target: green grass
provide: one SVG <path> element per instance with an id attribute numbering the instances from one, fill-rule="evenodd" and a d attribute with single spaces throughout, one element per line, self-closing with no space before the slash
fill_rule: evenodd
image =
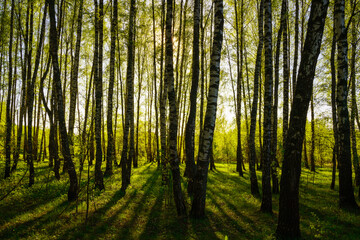
<path id="1" fill-rule="evenodd" d="M 249 176 L 247 171 L 242 179 L 235 171 L 235 164 L 217 164 L 217 170 L 209 173 L 206 206 L 206 218 L 201 220 L 195 220 L 188 218 L 177 218 L 175 207 L 167 188 L 161 185 L 161 173 L 155 165 L 146 164 L 134 170 L 131 179 L 131 184 L 125 195 L 120 191 L 121 181 L 121 169 L 115 169 L 115 175 L 105 179 L 105 191 L 100 192 L 93 189 L 93 179 L 90 183 L 90 205 L 88 221 L 85 225 L 86 205 L 86 166 L 82 176 L 82 189 L 77 208 L 75 203 L 67 203 L 67 196 L 68 183 L 67 175 L 63 175 L 60 181 L 56 180 L 46 163 L 37 163 L 35 184 L 32 188 L 27 188 L 28 172 L 16 189 L 0 203 L 0 239 L 165 239 L 273 239 L 277 223 L 278 207 L 278 195 L 273 196 L 274 215 L 263 214 L 259 211 L 261 200 L 253 197 L 250 193 Z M 360 239 L 360 216 L 338 209 L 338 193 L 329 189 L 331 174 L 330 168 L 318 168 L 316 174 L 303 170 L 301 178 L 300 199 L 301 230 L 303 239 Z M 8 180 L 0 180 L 0 198 L 10 191 L 18 182 L 25 173 L 26 165 L 21 163 L 17 172 Z M 261 188 L 261 172 L 258 173 L 260 190 Z M 187 207 L 190 211 L 190 199 L 187 197 Z M 186 181 L 183 181 L 183 189 L 186 189 Z M 165 203 L 165 199 L 171 199 L 170 203 Z"/>

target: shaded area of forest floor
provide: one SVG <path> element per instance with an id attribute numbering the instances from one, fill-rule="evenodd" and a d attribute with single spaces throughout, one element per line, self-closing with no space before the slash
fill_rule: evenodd
<path id="1" fill-rule="evenodd" d="M 206 209 L 207 215 L 204 220 L 195 220 L 188 218 L 178 218 L 175 209 L 170 190 L 165 186 L 161 186 L 161 173 L 155 164 L 146 164 L 134 170 L 131 179 L 131 184 L 125 195 L 120 191 L 121 183 L 121 169 L 115 169 L 113 176 L 105 179 L 105 191 L 92 190 L 94 181 L 90 180 L 89 217 L 85 224 L 86 208 L 86 199 L 87 165 L 82 175 L 82 184 L 79 203 L 67 203 L 67 192 L 68 184 L 67 175 L 62 175 L 62 180 L 57 181 L 45 162 L 36 165 L 36 173 L 35 186 L 27 188 L 27 175 L 22 181 L 19 186 L 0 203 L 0 239 L 165 239 L 273 239 L 276 227 L 278 210 L 278 194 L 273 197 L 274 215 L 269 215 L 259 212 L 261 199 L 254 198 L 250 193 L 249 174 L 245 172 L 244 178 L 239 177 L 235 170 L 235 164 L 217 164 L 217 170 L 209 173 Z M 300 210 L 302 235 L 304 239 L 360 239 L 360 216 L 339 210 L 337 206 L 338 195 L 336 191 L 331 191 L 329 187 L 331 178 L 330 168 L 318 168 L 316 174 L 303 170 L 301 178 Z M 17 172 L 8 180 L 0 180 L 0 198 L 13 188 L 25 173 L 26 164 L 21 163 Z M 259 185 L 261 190 L 261 172 L 258 171 Z M 190 209 L 190 199 L 187 198 L 188 212 Z M 186 189 L 186 183 L 184 178 L 183 189 Z M 170 203 L 165 199 L 171 199 Z"/>

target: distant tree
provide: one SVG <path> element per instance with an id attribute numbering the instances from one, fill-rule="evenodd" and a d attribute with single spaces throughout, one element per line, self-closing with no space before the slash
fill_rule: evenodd
<path id="1" fill-rule="evenodd" d="M 315 129 L 314 104 L 314 95 L 313 93 L 310 101 L 311 117 L 311 142 L 310 159 L 310 170 L 313 172 L 315 172 L 315 154 L 314 156 L 315 150 Z"/>
<path id="2" fill-rule="evenodd" d="M 158 100 L 157 75 L 157 68 L 156 59 L 157 55 L 156 42 L 156 30 L 155 11 L 155 7 L 154 0 L 152 0 L 152 18 L 153 46 L 153 68 L 154 68 L 153 72 L 154 76 L 153 75 L 154 95 L 155 102 L 154 100 L 155 110 L 155 121 L 156 125 L 155 127 L 156 145 L 156 149 L 157 149 L 156 153 L 156 157 L 158 165 L 159 167 L 160 165 L 160 160 L 159 133 L 159 124 L 158 109 L 159 111 L 158 104 Z"/>
<path id="3" fill-rule="evenodd" d="M 137 55 L 138 53 L 137 61 L 138 61 L 137 65 L 138 69 L 137 74 L 138 72 L 138 79 L 137 100 L 137 108 L 136 113 L 137 111 L 136 118 L 136 142 L 134 155 L 132 159 L 133 159 L 133 167 L 136 168 L 138 167 L 139 141 L 139 135 L 140 115 L 140 107 L 141 101 L 140 103 L 142 92 L 143 80 L 143 76 L 145 57 L 145 46 L 144 48 L 143 46 L 138 48 Z M 150 106 L 150 99 L 148 99 L 149 104 Z M 149 155 L 151 154 L 149 151 Z M 151 136 L 151 131 L 150 134 Z M 151 139 L 150 142 L 151 144 Z"/>
<path id="4" fill-rule="evenodd" d="M 299 184 L 301 168 L 301 156 L 305 130 L 306 117 L 312 92 L 313 82 L 315 74 L 316 65 L 320 50 L 322 38 L 329 1 L 327 0 L 313 0 L 311 6 L 311 11 L 308 24 L 307 33 L 301 59 L 297 80 L 297 85 L 291 109 L 289 129 L 285 143 L 285 148 L 280 186 L 279 213 L 278 224 L 276 232 L 277 237 L 281 239 L 292 239 L 300 237 L 299 195 Z"/>

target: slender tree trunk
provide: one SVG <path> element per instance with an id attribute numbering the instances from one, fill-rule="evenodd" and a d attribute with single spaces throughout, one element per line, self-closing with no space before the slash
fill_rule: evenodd
<path id="1" fill-rule="evenodd" d="M 315 172 L 315 158 L 314 154 L 315 150 L 315 128 L 314 111 L 314 94 L 312 94 L 310 105 L 311 107 L 311 142 L 310 159 L 310 170 L 313 172 Z"/>
<path id="2" fill-rule="evenodd" d="M 291 239 L 300 238 L 299 194 L 299 184 L 301 168 L 301 155 L 305 129 L 306 118 L 311 96 L 317 60 L 320 52 L 321 43 L 329 1 L 327 0 L 313 0 L 311 6 L 311 11 L 308 24 L 307 33 L 298 73 L 297 82 L 297 86 L 292 105 L 290 119 L 289 130 L 285 144 L 285 148 L 280 187 L 279 212 L 278 224 L 276 232 L 277 237 L 281 239 Z"/>
<path id="3" fill-rule="evenodd" d="M 248 156 L 248 161 L 250 161 L 249 157 L 250 155 L 249 139 L 250 137 L 250 123 L 248 113 L 251 114 L 251 112 L 250 112 L 252 108 L 251 103 L 249 78 L 249 74 L 248 59 L 247 57 L 248 53 L 246 49 L 246 45 L 244 45 L 244 56 L 245 60 L 246 76 L 247 96 L 246 98 L 245 87 L 245 83 L 243 83 L 243 96 L 245 109 L 246 127 L 247 131 L 247 135 L 246 140 L 247 138 L 246 145 L 247 143 L 246 153 L 247 158 Z M 243 166 L 243 167 L 245 171 L 245 163 Z M 246 105 L 246 99 L 248 103 Z M 248 104 L 248 110 L 247 107 L 246 107 Z M 245 40 L 245 35 L 244 38 Z M 249 108 L 249 113 L 248 111 Z"/>
<path id="4" fill-rule="evenodd" d="M 78 95 L 78 77 L 79 67 L 80 53 L 81 41 L 82 27 L 83 5 L 83 0 L 80 0 L 80 4 L 79 9 L 77 21 L 77 34 L 75 48 L 75 53 L 71 70 L 70 83 L 70 100 L 69 123 L 69 142 L 72 153 L 73 155 L 74 151 L 74 136 L 75 114 L 77 97 Z"/>
<path id="5" fill-rule="evenodd" d="M 0 45 L 1 49 L 0 58 L 0 83 L 1 85 L 5 84 L 5 80 L 2 74 L 3 67 L 4 49 L 4 39 L 2 38 L 0 38 Z M 7 0 L 4 0 L 2 3 L 2 9 L 3 9 L 1 17 L 0 35 L 3 36 L 3 34 L 5 26 L 4 22 L 5 22 L 7 10 Z M 3 102 L 5 94 L 5 90 L 3 89 L 0 91 L 2 92 L 0 102 Z M 2 120 L 2 116 L 3 104 L 0 104 L 0 121 Z"/>
<path id="6" fill-rule="evenodd" d="M 337 88 L 336 99 L 338 123 L 339 145 L 339 204 L 340 208 L 358 209 L 358 206 L 355 200 L 354 195 L 352 181 L 351 154 L 350 143 L 350 131 L 349 114 L 347 104 L 347 99 L 348 61 L 347 54 L 348 50 L 347 35 L 347 31 L 345 27 L 345 0 L 336 0 L 334 6 L 334 15 L 336 40 L 338 49 L 337 60 Z"/>
<path id="7" fill-rule="evenodd" d="M 123 148 L 121 157 L 122 177 L 122 186 L 121 188 L 124 192 L 130 183 L 129 181 L 131 172 L 131 156 L 128 156 L 128 147 L 129 141 L 130 123 L 134 120 L 130 117 L 134 115 L 130 113 L 134 111 L 134 95 L 133 97 L 134 89 L 134 75 L 133 71 L 134 59 L 134 34 L 135 4 L 135 0 L 130 0 L 130 14 L 129 19 L 128 42 L 127 69 L 126 84 L 127 92 L 125 116 L 124 128 L 123 137 Z"/>
<path id="8" fill-rule="evenodd" d="M 103 174 L 101 169 L 102 159 L 101 129 L 102 109 L 102 64 L 100 64 L 102 57 L 102 44 L 102 33 L 103 11 L 102 0 L 100 0 L 99 6 L 97 0 L 94 0 L 95 8 L 95 32 L 94 59 L 95 63 L 94 74 L 95 99 L 95 132 L 96 150 L 95 173 L 95 187 L 100 190 L 104 189 L 103 178 Z"/>
<path id="9" fill-rule="evenodd" d="M 133 82 L 131 90 L 132 101 L 130 115 L 130 126 L 129 124 L 130 129 L 129 150 L 129 152 L 127 164 L 127 181 L 129 185 L 130 183 L 131 169 L 133 162 L 135 159 L 135 154 L 134 145 L 135 147 L 134 140 L 135 123 L 134 110 L 134 100 L 135 102 L 134 96 L 135 98 L 134 89 L 134 83 L 135 63 L 135 46 L 136 40 L 135 42 L 136 36 L 136 9 L 134 6 L 134 12 L 133 25 L 132 23 L 134 35 L 133 36 L 133 42 L 132 49 L 133 53 L 132 66 L 132 70 Z"/>
<path id="10" fill-rule="evenodd" d="M 335 25 L 335 21 L 333 24 L 333 35 L 332 39 L 331 56 L 330 62 L 331 70 L 331 97 L 332 117 L 333 123 L 334 143 L 332 161 L 332 179 L 330 187 L 332 189 L 334 189 L 335 185 L 336 177 L 336 164 L 338 161 L 339 151 L 338 136 L 339 138 L 338 131 L 338 127 L 336 104 L 336 75 L 335 60 L 336 46 Z"/>
<path id="11" fill-rule="evenodd" d="M 180 17 L 179 22 L 178 39 L 177 46 L 176 61 L 175 70 L 176 74 L 175 81 L 175 91 L 177 94 L 177 91 L 179 87 L 179 63 L 181 46 L 182 34 L 182 29 L 183 19 L 182 21 L 183 13 L 183 0 L 181 0 L 180 5 L 180 11 L 179 13 Z M 175 18 L 174 21 L 175 23 Z M 174 7 L 175 9 L 175 6 Z M 180 91 L 179 92 L 180 94 Z"/>
<path id="12" fill-rule="evenodd" d="M 181 188 L 181 179 L 180 175 L 179 162 L 177 150 L 177 135 L 178 125 L 177 112 L 176 97 L 174 87 L 173 64 L 173 56 L 172 33 L 173 7 L 172 8 L 173 0 L 167 0 L 166 23 L 166 33 L 165 37 L 166 41 L 165 68 L 165 80 L 168 84 L 168 96 L 170 112 L 169 121 L 170 119 L 169 134 L 169 155 L 171 167 L 173 182 L 173 189 L 174 199 L 178 215 L 182 216 L 186 215 L 186 208 L 184 199 L 183 194 Z"/>
<path id="13" fill-rule="evenodd" d="M 148 147 L 146 148 L 147 150 L 147 158 L 149 162 L 153 162 L 154 158 L 153 149 L 152 127 L 152 123 L 153 113 L 152 115 L 153 105 L 154 85 L 156 85 L 156 80 L 154 83 L 154 79 L 149 78 L 147 83 L 149 87 L 148 94 L 148 123 L 144 122 L 145 127 L 145 129 L 147 124 L 148 128 L 148 131 L 147 129 L 148 135 L 147 141 Z M 137 151 L 138 153 L 138 148 Z"/>
<path id="14" fill-rule="evenodd" d="M 223 0 L 216 0 L 214 11 L 215 12 L 213 45 L 212 50 L 210 64 L 210 79 L 208 99 L 206 114 L 205 116 L 203 138 L 200 148 L 194 187 L 194 198 L 192 203 L 191 214 L 192 218 L 203 218 L 205 215 L 205 205 L 207 182 L 207 177 L 211 148 L 213 140 L 213 136 L 215 125 L 217 107 L 217 103 L 220 75 L 220 68 L 221 52 L 223 37 L 224 18 L 223 13 Z"/>
<path id="15" fill-rule="evenodd" d="M 260 156 L 256 158 L 257 169 L 260 170 L 262 169 L 263 163 L 263 159 L 262 154 L 263 156 L 263 150 L 262 133 L 262 106 L 263 108 L 262 101 L 262 96 L 263 88 L 262 86 L 264 74 L 262 70 L 260 70 L 259 81 L 259 107 L 258 105 L 259 110 L 259 114 L 258 125 L 259 129 L 258 132 L 259 132 L 258 136 Z M 263 61 L 262 59 L 261 61 Z M 264 35 L 263 36 L 264 38 Z"/>
<path id="16" fill-rule="evenodd" d="M 158 168 L 160 165 L 160 154 L 159 149 L 160 151 L 159 142 L 159 128 L 158 109 L 158 105 L 157 86 L 156 82 L 157 80 L 157 74 L 156 59 L 157 55 L 156 46 L 156 29 L 155 25 L 156 25 L 155 17 L 155 13 L 154 0 L 152 0 L 152 20 L 153 26 L 152 24 L 153 30 L 153 66 L 154 70 L 153 73 L 154 81 L 153 79 L 154 91 L 154 96 L 155 102 L 154 100 L 155 106 L 155 129 L 156 145 L 157 149 L 156 154 L 157 164 L 158 162 Z"/>
<path id="17" fill-rule="evenodd" d="M 201 29 L 200 42 L 200 48 L 201 52 L 200 61 L 200 107 L 199 112 L 200 110 L 199 123 L 199 147 L 202 140 L 203 134 L 203 120 L 204 110 L 203 112 L 204 106 L 204 85 L 206 73 L 205 69 L 205 54 L 206 54 L 204 45 L 205 33 L 205 27 L 203 21 L 204 4 L 204 0 L 200 0 L 200 25 Z"/>
<path id="18" fill-rule="evenodd" d="M 305 168 L 308 169 L 310 169 L 308 160 L 307 147 L 306 131 L 306 124 L 305 122 L 304 133 L 304 137 L 303 144 L 304 152 L 303 150 L 304 160 Z"/>
<path id="19" fill-rule="evenodd" d="M 273 81 L 272 44 L 272 11 L 271 0 L 264 0 L 264 10 L 265 14 L 264 23 L 264 39 L 265 61 L 265 80 L 264 87 L 265 91 L 264 96 L 264 119 L 263 124 L 264 128 L 263 137 L 264 150 L 262 156 L 263 162 L 262 173 L 263 171 L 262 180 L 262 198 L 261 211 L 264 212 L 272 213 L 272 203 L 271 180 L 271 134 L 272 130 L 271 123 L 271 117 Z"/>
<path id="20" fill-rule="evenodd" d="M 256 61 L 254 79 L 254 92 L 250 118 L 251 120 L 250 128 L 249 143 L 250 152 L 249 161 L 250 178 L 251 186 L 251 191 L 252 195 L 256 196 L 260 196 L 259 190 L 256 173 L 255 167 L 256 157 L 255 140 L 256 126 L 256 119 L 258 106 L 259 90 L 260 92 L 259 85 L 259 78 L 261 74 L 261 61 L 263 46 L 263 28 L 264 0 L 261 0 L 260 5 L 258 21 L 258 29 L 259 41 L 257 49 Z"/>
<path id="21" fill-rule="evenodd" d="M 11 139 L 12 119 L 10 105 L 11 101 L 12 85 L 13 85 L 12 80 L 12 43 L 13 33 L 14 11 L 15 5 L 14 0 L 12 0 L 11 5 L 10 27 L 9 53 L 9 57 L 8 84 L 8 94 L 6 104 L 6 129 L 5 150 L 6 159 L 5 164 L 5 179 L 9 177 L 10 177 L 11 154 Z"/>
<path id="22" fill-rule="evenodd" d="M 48 106 L 47 101 L 45 98 L 43 91 L 44 86 L 43 85 L 47 75 L 50 69 L 51 61 L 51 56 L 49 56 L 49 57 L 46 69 L 40 81 L 40 94 L 44 108 L 49 117 L 50 124 L 49 141 L 49 167 L 53 168 L 53 170 L 55 174 L 55 178 L 60 181 L 60 172 L 59 174 L 60 165 L 58 153 L 57 129 L 57 118 L 55 117 L 56 111 L 56 105 L 54 104 L 55 100 L 55 84 L 53 80 L 52 86 L 51 101 L 50 99 L 51 111 Z M 50 80 L 49 83 L 48 90 L 50 87 Z M 49 91 L 48 94 L 47 99 L 49 95 Z"/>
<path id="23" fill-rule="evenodd" d="M 167 93 L 167 83 L 163 77 L 163 64 L 164 56 L 163 58 L 164 52 L 164 40 L 165 12 L 165 0 L 162 0 L 162 8 L 161 31 L 161 55 L 160 60 L 161 58 L 160 69 L 160 94 L 159 98 L 160 112 L 160 129 L 161 155 L 162 175 L 162 179 L 165 185 L 166 183 L 167 185 L 167 180 L 168 176 L 166 168 L 167 164 L 167 159 L 166 138 L 167 138 L 166 133 L 166 115 Z"/>
<path id="24" fill-rule="evenodd" d="M 284 80 L 283 95 L 284 99 L 283 106 L 283 142 L 285 141 L 288 129 L 289 103 L 289 86 L 290 68 L 289 70 L 290 57 L 288 53 L 289 52 L 288 47 L 288 5 L 287 0 L 282 0 L 282 4 L 284 9 L 284 13 L 282 16 L 281 25 L 282 23 L 283 41 L 283 70 Z"/>
<path id="25" fill-rule="evenodd" d="M 108 138 L 107 153 L 107 157 L 105 175 L 109 176 L 113 174 L 113 162 L 115 162 L 116 155 L 115 154 L 115 142 L 113 130 L 113 96 L 115 77 L 115 61 L 116 39 L 117 32 L 118 10 L 118 0 L 113 0 L 112 4 L 113 10 L 111 24 L 111 35 L 110 58 L 110 71 L 109 86 L 108 99 L 107 122 L 107 134 Z"/>
<path id="26" fill-rule="evenodd" d="M 36 157 L 37 153 L 37 149 L 36 147 L 37 143 L 36 134 L 33 140 L 32 131 L 33 112 L 34 98 L 34 94 L 35 83 L 37 76 L 37 74 L 39 67 L 41 55 L 43 42 L 44 42 L 45 33 L 46 15 L 47 13 L 45 5 L 45 10 L 43 16 L 40 32 L 40 36 L 38 44 L 36 53 L 34 69 L 32 77 L 30 71 L 28 71 L 28 88 L 27 97 L 28 119 L 28 156 L 30 167 L 30 180 L 29 185 L 31 186 L 34 182 L 34 169 L 33 162 Z M 33 5 L 31 5 L 30 28 L 30 44 L 32 43 L 33 15 Z M 36 145 L 34 142 L 34 139 L 36 139 Z M 29 70 L 30 68 L 30 62 L 29 64 Z M 35 123 L 35 118 L 34 121 Z"/>
<path id="27" fill-rule="evenodd" d="M 357 150 L 357 143 L 356 136 L 355 121 L 356 113 L 358 112 L 356 100 L 356 56 L 357 40 L 358 42 L 356 31 L 356 22 L 354 18 L 352 21 L 352 33 L 351 50 L 352 48 L 351 54 L 350 71 L 351 71 L 350 75 L 351 89 L 351 109 L 350 128 L 351 142 L 352 150 L 353 164 L 355 175 L 355 185 L 358 186 L 360 185 L 360 173 L 359 160 Z M 353 8 L 356 6 L 354 2 L 355 1 L 351 1 Z M 359 19 L 358 15 L 355 19 Z M 355 13 L 355 8 L 354 11 Z"/>
<path id="28" fill-rule="evenodd" d="M 55 89 L 57 96 L 58 113 L 59 121 L 59 126 L 61 137 L 61 141 L 63 152 L 64 159 L 66 163 L 69 176 L 70 180 L 70 185 L 68 193 L 68 201 L 75 201 L 77 198 L 78 189 L 77 178 L 74 164 L 72 160 L 69 145 L 65 121 L 65 115 L 63 109 L 63 99 L 61 85 L 60 71 L 58 61 L 58 39 L 57 35 L 56 26 L 54 0 L 47 0 L 49 8 L 50 26 L 50 51 L 52 60 L 53 70 L 53 80 L 55 83 Z"/>
<path id="29" fill-rule="evenodd" d="M 80 157 L 80 173 L 81 173 L 83 169 L 83 165 L 89 152 L 91 157 L 92 148 L 90 147 L 91 141 L 91 137 L 89 137 L 89 134 L 91 135 L 92 129 L 91 127 L 89 128 L 91 129 L 87 130 L 87 125 L 89 109 L 91 94 L 93 88 L 92 87 L 94 68 L 94 63 L 91 70 L 89 82 L 87 88 L 87 92 L 85 100 L 85 107 L 84 120 L 83 127 L 81 135 L 81 152 Z M 91 126 L 92 126 L 92 119 L 91 122 L 90 126 Z M 88 133 L 88 131 L 90 131 L 90 133 Z"/>
<path id="30" fill-rule="evenodd" d="M 33 83 L 32 85 L 31 70 L 32 46 L 33 40 L 33 3 L 28 2 L 28 11 L 30 11 L 29 22 L 30 26 L 28 38 L 28 43 L 29 48 L 26 54 L 28 55 L 27 60 L 27 80 L 26 78 L 27 86 L 26 102 L 27 112 L 27 119 L 28 117 L 27 126 L 27 139 L 26 152 L 27 152 L 26 156 L 27 162 L 29 165 L 29 186 L 33 186 L 35 177 L 34 175 L 33 150 L 32 132 L 33 110 L 34 87 Z"/>
<path id="31" fill-rule="evenodd" d="M 240 19 L 241 23 L 240 30 L 239 34 L 238 13 L 238 1 L 234 0 L 235 9 L 236 43 L 236 50 L 237 72 L 237 83 L 236 100 L 237 104 L 236 113 L 237 137 L 237 148 L 236 155 L 237 161 L 236 170 L 240 176 L 243 176 L 242 166 L 243 158 L 241 144 L 241 84 L 243 80 L 242 72 L 243 54 L 243 1 L 241 0 L 240 13 Z"/>
<path id="32" fill-rule="evenodd" d="M 144 63 L 144 58 L 145 52 L 141 53 L 139 47 L 138 52 L 138 89 L 137 104 L 136 131 L 136 138 L 135 155 L 133 161 L 133 167 L 136 168 L 138 167 L 138 157 L 139 149 L 138 151 L 139 145 L 139 130 L 140 110 L 140 106 L 141 92 L 142 88 L 143 74 L 142 67 Z M 141 55 L 143 55 L 143 59 L 141 61 Z M 146 140 L 146 135 L 145 138 Z M 151 140 L 150 143 L 151 145 Z"/>
<path id="33" fill-rule="evenodd" d="M 196 170 L 194 155 L 195 141 L 195 127 L 197 102 L 197 97 L 199 77 L 199 52 L 200 18 L 200 0 L 195 0 L 194 5 L 194 16 L 193 35 L 194 33 L 193 42 L 193 52 L 192 71 L 192 82 L 190 96 L 190 110 L 188 119 L 185 130 L 185 141 L 186 159 L 186 163 L 188 170 L 188 182 L 189 180 L 188 189 L 188 193 L 193 195 L 193 181 L 195 176 Z"/>
<path id="34" fill-rule="evenodd" d="M 299 45 L 299 0 L 295 0 L 295 24 L 294 49 L 294 54 L 293 73 L 292 79 L 293 83 L 293 99 L 295 96 L 296 82 L 298 63 L 298 55 L 299 49 L 298 51 Z"/>
<path id="35" fill-rule="evenodd" d="M 179 82 L 179 86 L 175 89 L 176 93 L 177 102 L 178 106 L 178 115 L 180 115 L 180 112 L 181 106 L 178 105 L 184 103 L 181 101 L 182 95 L 184 91 L 183 89 L 185 84 L 182 83 L 185 81 L 186 73 L 187 67 L 186 69 L 188 55 L 187 54 L 186 49 L 187 51 L 187 37 L 186 32 L 188 19 L 187 21 L 187 10 L 188 0 L 185 1 L 184 10 L 184 18 L 182 38 L 182 50 L 180 68 L 179 73 L 180 71 Z M 180 117 L 178 120 L 178 126 L 180 126 Z M 185 167 L 185 174 L 188 170 L 187 167 L 186 169 Z"/>
<path id="36" fill-rule="evenodd" d="M 279 193 L 279 185 L 278 180 L 277 167 L 279 167 L 279 165 L 277 157 L 277 141 L 278 115 L 278 97 L 279 73 L 279 69 L 281 38 L 283 29 L 283 25 L 281 24 L 278 32 L 276 44 L 275 61 L 274 73 L 275 77 L 274 88 L 274 101 L 272 109 L 272 129 L 273 133 L 271 143 L 271 161 L 272 185 L 273 193 L 275 194 Z M 285 14 L 284 4 L 282 4 L 281 15 Z"/>

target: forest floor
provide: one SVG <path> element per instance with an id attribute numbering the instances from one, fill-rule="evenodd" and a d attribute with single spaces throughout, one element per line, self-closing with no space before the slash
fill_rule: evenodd
<path id="1" fill-rule="evenodd" d="M 166 239 L 273 239 L 277 224 L 278 206 L 278 195 L 273 196 L 274 215 L 264 214 L 259 211 L 262 199 L 254 198 L 250 193 L 250 187 L 248 171 L 245 172 L 244 178 L 239 177 L 235 170 L 235 164 L 216 164 L 217 170 L 209 172 L 206 205 L 206 218 L 201 220 L 194 220 L 190 218 L 178 218 L 171 195 L 168 188 L 161 185 L 161 173 L 155 164 L 146 164 L 132 171 L 131 184 L 124 195 L 120 190 L 121 182 L 121 170 L 116 168 L 113 176 L 105 178 L 105 191 L 100 192 L 92 189 L 94 181 L 90 181 L 89 207 L 89 215 L 86 223 L 86 199 L 87 165 L 83 173 L 80 200 L 76 203 L 67 203 L 67 191 L 69 184 L 67 175 L 62 175 L 60 181 L 56 180 L 46 163 L 37 163 L 35 184 L 32 188 L 27 187 L 28 175 L 25 164 L 21 163 L 17 172 L 8 180 L 0 180 L 0 229 L 0 239 Z M 316 174 L 303 170 L 301 176 L 300 201 L 301 230 L 303 239 L 360 239 L 360 216 L 338 209 L 338 192 L 330 190 L 331 168 L 318 168 Z M 18 186 L 6 198 L 2 199 L 14 186 Z M 261 172 L 257 171 L 259 184 L 261 190 Z M 187 207 L 190 211 L 190 199 L 187 197 Z M 183 182 L 183 189 L 186 189 L 186 182 Z M 165 199 L 171 199 L 170 203 Z"/>

